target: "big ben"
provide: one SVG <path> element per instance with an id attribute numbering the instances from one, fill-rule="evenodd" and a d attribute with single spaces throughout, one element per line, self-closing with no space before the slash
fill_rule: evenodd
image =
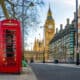
<path id="1" fill-rule="evenodd" d="M 52 19 L 52 15 L 51 10 L 49 5 L 49 8 L 46 21 L 44 26 L 45 38 L 45 60 L 48 60 L 49 58 L 49 43 L 54 36 L 55 32 L 55 22 L 53 18 Z"/>

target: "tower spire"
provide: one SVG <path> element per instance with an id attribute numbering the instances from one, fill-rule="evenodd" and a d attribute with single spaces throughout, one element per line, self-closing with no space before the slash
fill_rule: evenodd
<path id="1" fill-rule="evenodd" d="M 49 5 L 48 13 L 47 17 L 48 19 L 52 19 L 52 14 L 50 6 L 50 3 Z"/>

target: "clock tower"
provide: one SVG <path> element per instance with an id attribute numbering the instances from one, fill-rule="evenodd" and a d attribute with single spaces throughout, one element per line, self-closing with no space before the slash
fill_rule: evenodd
<path id="1" fill-rule="evenodd" d="M 49 43 L 54 36 L 55 30 L 55 22 L 53 18 L 52 19 L 52 15 L 51 10 L 49 5 L 49 8 L 46 21 L 44 26 L 45 38 L 45 60 L 48 60 L 49 58 Z"/>

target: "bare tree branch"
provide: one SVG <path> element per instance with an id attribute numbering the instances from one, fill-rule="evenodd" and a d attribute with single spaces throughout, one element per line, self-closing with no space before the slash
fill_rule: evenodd
<path id="1" fill-rule="evenodd" d="M 15 18 L 16 18 L 15 8 L 14 10 L 15 7 L 15 4 L 12 2 L 8 0 L 5 0 L 11 5 L 12 13 L 13 11 L 12 17 Z"/>
<path id="2" fill-rule="evenodd" d="M 9 15 L 9 14 L 5 5 L 5 1 L 4 0 L 0 0 L 0 4 L 2 8 L 4 14 L 7 19 L 10 18 Z"/>

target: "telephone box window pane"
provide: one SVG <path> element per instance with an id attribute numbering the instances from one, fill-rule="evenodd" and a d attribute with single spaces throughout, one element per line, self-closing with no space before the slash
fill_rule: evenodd
<path id="1" fill-rule="evenodd" d="M 15 33 L 17 33 L 13 30 L 9 30 L 7 28 L 4 32 L 6 33 L 4 33 L 5 37 L 5 39 L 4 37 L 5 41 L 6 47 L 5 45 L 6 49 L 6 57 L 14 57 L 15 52 L 16 48 L 16 45 L 14 45 L 16 41 L 15 36 L 16 36 Z"/>

